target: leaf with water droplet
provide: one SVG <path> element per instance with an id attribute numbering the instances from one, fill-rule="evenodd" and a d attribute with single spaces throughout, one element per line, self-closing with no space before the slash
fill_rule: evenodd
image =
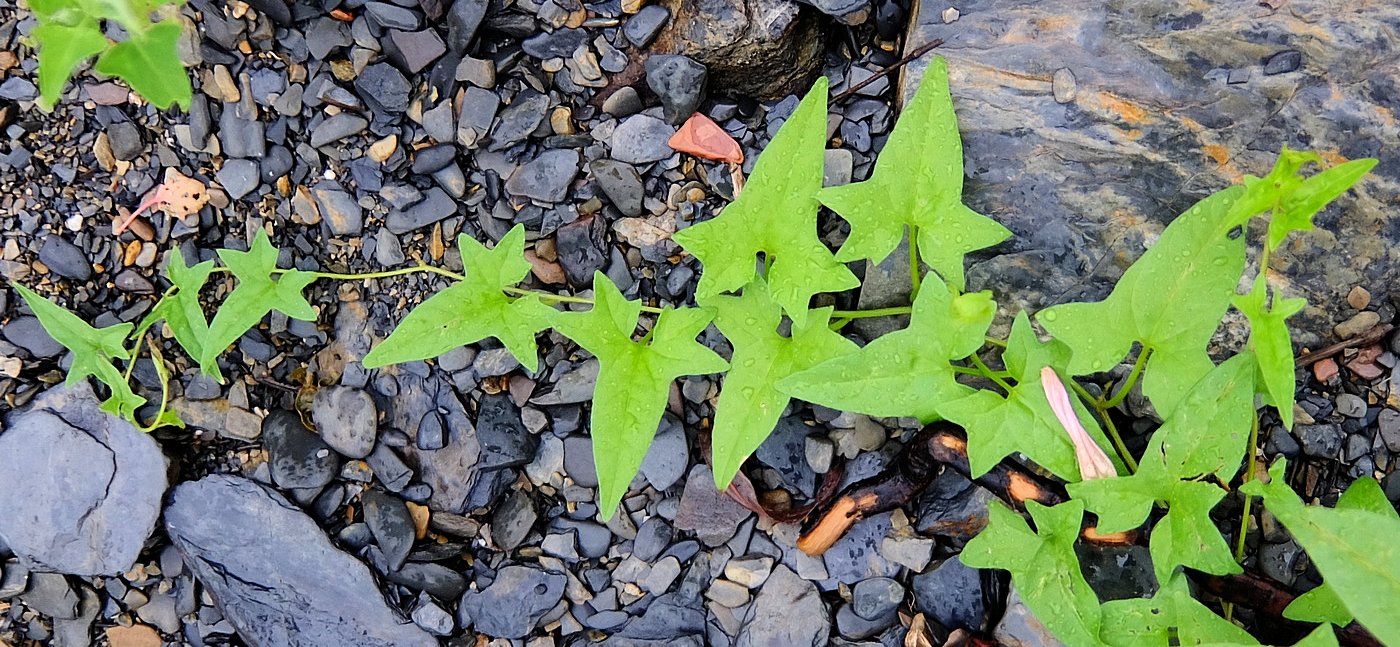
<path id="1" fill-rule="evenodd" d="M 1007 456 L 1019 451 L 1041 466 L 1068 481 L 1078 481 L 1080 472 L 1071 439 L 1052 411 L 1040 378 L 1041 368 L 1049 366 L 1060 371 L 1069 363 L 1070 351 L 1065 345 L 1053 339 L 1044 343 L 1037 340 L 1027 315 L 1022 311 L 1015 318 L 1002 358 L 1015 383 L 1006 398 L 990 390 L 979 390 L 966 397 L 946 403 L 939 408 L 940 416 L 966 428 L 968 440 L 967 450 L 972 477 L 980 477 Z M 1072 402 L 1079 420 L 1101 447 L 1108 448 L 1108 441 L 1092 417 L 1076 397 Z M 1126 471 L 1120 463 L 1114 465 L 1121 472 Z M 1108 453 L 1117 461 L 1116 454 Z"/>
<path id="2" fill-rule="evenodd" d="M 1068 366 L 1069 375 L 1083 375 L 1109 370 L 1125 358 L 1135 341 L 1151 351 L 1143 379 L 1143 390 L 1163 417 L 1169 417 L 1186 392 L 1214 366 L 1205 348 L 1229 305 L 1245 263 L 1245 237 L 1229 238 L 1225 216 L 1245 189 L 1234 186 L 1206 198 L 1168 225 L 1154 246 L 1128 268 L 1106 300 L 1090 303 L 1071 303 L 1054 306 L 1036 315 L 1044 328 L 1074 351 Z"/>
<path id="3" fill-rule="evenodd" d="M 556 329 L 598 358 L 599 370 L 590 417 L 594 459 L 599 482 L 598 503 L 603 519 L 610 519 L 640 467 L 662 418 L 673 381 L 680 376 L 724 372 L 728 363 L 694 338 L 711 322 L 711 311 L 699 308 L 664 309 L 647 339 L 634 342 L 633 338 L 642 306 L 641 301 L 627 300 L 604 273 L 594 273 L 595 305 L 590 311 L 561 313 L 557 318 Z"/>
<path id="4" fill-rule="evenodd" d="M 1253 350 L 1257 363 L 1260 391 L 1265 401 L 1277 410 L 1286 428 L 1292 428 L 1294 399 L 1296 389 L 1293 346 L 1286 324 L 1286 319 L 1302 310 L 1307 300 L 1299 298 L 1284 299 L 1275 292 L 1272 305 L 1267 305 L 1269 298 L 1269 287 L 1262 273 L 1257 279 L 1250 293 L 1236 297 L 1233 302 L 1236 308 L 1250 320 L 1250 335 L 1248 346 Z"/>
<path id="5" fill-rule="evenodd" d="M 963 205 L 963 150 L 949 90 L 947 60 L 934 56 L 915 95 L 899 119 L 868 181 L 823 189 L 817 198 L 851 224 L 851 234 L 836 255 L 840 261 L 868 259 L 879 263 L 896 249 L 908 226 L 918 230 L 917 243 L 922 260 L 959 291 L 965 288 L 964 255 L 998 244 L 1011 234 L 1005 227 Z"/>
<path id="6" fill-rule="evenodd" d="M 877 416 L 915 417 L 927 422 L 937 418 L 943 404 L 968 396 L 973 390 L 957 382 L 950 361 L 967 357 L 981 347 L 995 311 L 995 304 L 989 291 L 956 295 L 946 285 L 931 277 L 923 286 L 915 300 L 909 327 L 881 336 L 857 352 L 830 360 L 780 381 L 777 388 L 790 396 L 837 409 Z"/>
<path id="7" fill-rule="evenodd" d="M 755 259 L 761 253 L 772 262 L 767 277 L 773 299 L 782 305 L 789 317 L 798 322 L 807 315 L 811 297 L 817 293 L 842 291 L 858 286 L 860 281 L 839 261 L 818 237 L 817 214 L 820 207 L 816 197 L 823 180 L 826 116 L 827 80 L 821 77 L 761 154 L 742 194 L 713 219 L 676 232 L 672 238 L 705 265 L 696 294 L 702 304 L 715 295 L 738 290 L 757 278 Z"/>
<path id="8" fill-rule="evenodd" d="M 742 296 L 719 296 L 707 302 L 715 309 L 715 324 L 734 347 L 732 367 L 725 377 L 717 406 L 711 446 L 714 479 L 718 489 L 726 488 L 745 460 L 771 433 L 791 399 L 775 386 L 782 379 L 826 361 L 856 351 L 856 345 L 830 329 L 828 324 L 832 308 L 818 309 L 809 314 L 803 324 L 794 324 L 790 336 L 780 335 L 777 330 L 782 319 L 782 307 L 772 299 L 766 284 L 757 280 L 745 287 Z"/>
<path id="9" fill-rule="evenodd" d="M 146 402 L 145 398 L 134 393 L 123 374 L 112 362 L 116 360 L 132 361 L 125 344 L 134 326 L 130 323 L 120 323 L 98 329 L 89 325 L 75 314 L 17 283 L 12 283 L 13 288 L 18 292 L 49 336 L 72 352 L 72 361 L 64 384 L 72 385 L 90 376 L 95 377 L 110 389 L 112 395 L 101 405 L 104 411 L 132 419 L 136 410 Z"/>

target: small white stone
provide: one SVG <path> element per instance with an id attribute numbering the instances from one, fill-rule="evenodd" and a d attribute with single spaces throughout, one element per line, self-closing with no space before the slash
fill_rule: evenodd
<path id="1" fill-rule="evenodd" d="M 950 6 L 943 11 L 941 15 L 942 19 L 945 24 L 950 24 L 956 21 L 960 16 L 960 11 L 956 8 Z"/>

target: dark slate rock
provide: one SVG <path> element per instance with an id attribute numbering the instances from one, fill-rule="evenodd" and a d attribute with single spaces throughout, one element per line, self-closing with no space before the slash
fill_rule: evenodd
<path id="1" fill-rule="evenodd" d="M 521 544 L 532 529 L 538 518 L 533 502 L 525 492 L 517 490 L 510 493 L 494 511 L 491 520 L 492 537 L 497 547 L 506 552 L 512 552 Z"/>
<path id="2" fill-rule="evenodd" d="M 838 610 L 836 617 L 837 632 L 843 637 L 850 640 L 866 640 L 895 625 L 899 620 L 897 612 L 892 610 L 874 619 L 866 619 L 855 613 L 853 605 L 843 604 Z"/>
<path id="3" fill-rule="evenodd" d="M 321 437 L 332 449 L 349 458 L 363 458 L 373 451 L 377 435 L 378 412 L 372 397 L 361 389 L 343 386 L 332 386 L 318 390 L 313 399 L 311 415 Z"/>
<path id="4" fill-rule="evenodd" d="M 599 159 L 588 164 L 591 174 L 607 197 L 622 214 L 629 217 L 637 217 L 642 214 L 644 186 L 639 175 L 634 167 L 628 164 L 611 159 Z"/>
<path id="5" fill-rule="evenodd" d="M 518 639 L 528 636 L 541 617 L 556 605 L 563 596 L 566 580 L 564 575 L 529 566 L 511 565 L 500 569 L 492 583 L 480 591 L 469 591 L 463 595 L 459 605 L 458 620 L 461 627 L 473 627 L 476 631 L 498 638 Z"/>
<path id="6" fill-rule="evenodd" d="M 403 113 L 407 108 L 411 86 L 402 73 L 387 62 L 367 66 L 355 80 L 354 84 L 360 95 L 368 104 L 378 107 L 380 111 L 393 114 Z"/>
<path id="7" fill-rule="evenodd" d="M 860 24 L 868 14 L 871 4 L 870 0 L 799 0 L 804 4 L 811 6 L 824 13 L 851 25 Z"/>
<path id="8" fill-rule="evenodd" d="M 521 419 L 521 411 L 508 394 L 482 395 L 478 409 L 476 428 L 481 450 L 478 468 L 484 470 L 493 470 L 524 465 L 533 460 L 538 438 L 528 432 Z"/>
<path id="9" fill-rule="evenodd" d="M 973 483 L 952 470 L 944 470 L 919 498 L 915 528 L 921 533 L 949 538 L 957 545 L 961 545 L 972 538 L 986 526 L 988 519 L 988 506 L 995 497 L 989 490 Z"/>
<path id="10" fill-rule="evenodd" d="M 90 645 L 92 625 L 103 606 L 101 598 L 97 592 L 88 586 L 80 586 L 78 591 L 79 601 L 74 618 L 54 620 L 53 647 L 74 647 Z M 141 608 L 140 612 L 144 612 L 151 606 L 149 603 Z M 179 627 L 177 622 L 173 630 L 178 631 Z"/>
<path id="11" fill-rule="evenodd" d="M 446 16 L 448 28 L 447 44 L 450 50 L 456 54 L 460 55 L 465 53 L 486 13 L 489 4 L 488 0 L 453 0 Z"/>
<path id="12" fill-rule="evenodd" d="M 850 585 L 874 577 L 895 577 L 901 566 L 884 558 L 880 549 L 882 543 L 891 533 L 891 513 L 883 513 L 857 521 L 823 556 L 830 580 Z"/>
<path id="13" fill-rule="evenodd" d="M 446 379 L 438 375 L 423 378 L 402 373 L 398 377 L 399 391 L 391 400 L 384 426 L 393 429 L 415 429 L 429 411 L 433 411 L 442 417 L 446 434 L 444 446 L 438 449 L 424 450 L 411 443 L 403 448 L 405 461 L 417 471 L 417 478 L 433 489 L 428 504 L 433 510 L 460 514 L 469 509 L 489 504 L 495 493 L 492 479 L 484 479 L 478 465 L 482 451 L 476 430 L 455 390 Z"/>
<path id="14" fill-rule="evenodd" d="M 1274 426 L 1269 430 L 1265 446 L 1265 452 L 1271 457 L 1282 456 L 1289 459 L 1296 458 L 1301 449 L 1298 442 L 1289 431 L 1281 426 Z M 1382 431 L 1386 430 L 1383 425 Z M 1396 440 L 1400 440 L 1399 435 Z"/>
<path id="15" fill-rule="evenodd" d="M 365 459 L 366 463 L 370 466 L 376 479 L 392 492 L 400 492 L 406 487 L 413 476 L 412 471 L 393 449 L 382 443 L 378 443 L 373 451 Z"/>
<path id="16" fill-rule="evenodd" d="M 867 620 L 877 620 L 896 610 L 903 601 L 906 590 L 895 580 L 888 578 L 872 578 L 858 583 L 852 589 L 852 605 L 854 613 Z"/>
<path id="17" fill-rule="evenodd" d="M 131 161 L 141 154 L 145 145 L 139 129 L 134 123 L 127 121 L 120 121 L 109 126 L 106 131 L 112 153 L 118 160 Z"/>
<path id="18" fill-rule="evenodd" d="M 827 643 L 830 631 L 830 623 L 827 609 L 814 585 L 800 578 L 786 566 L 778 565 L 765 583 L 746 613 L 736 645 L 740 647 L 760 647 L 772 645 L 824 647 Z"/>
<path id="19" fill-rule="evenodd" d="M 398 570 L 404 563 L 412 547 L 415 537 L 415 529 L 412 517 L 403 501 L 397 497 L 375 490 L 367 490 L 362 496 L 365 521 L 382 553 L 389 571 Z"/>
<path id="20" fill-rule="evenodd" d="M 653 516 L 646 519 L 637 530 L 637 535 L 633 542 L 632 555 L 644 561 L 650 562 L 660 555 L 671 542 L 674 534 L 670 525 L 661 516 Z"/>
<path id="21" fill-rule="evenodd" d="M 429 562 L 425 563 L 411 562 L 405 564 L 398 570 L 385 574 L 388 580 L 416 591 L 423 591 L 442 600 L 454 600 L 467 589 L 467 581 L 461 574 L 443 565 Z"/>
<path id="22" fill-rule="evenodd" d="M 362 117 L 349 113 L 340 113 L 324 120 L 312 130 L 310 142 L 313 147 L 321 147 L 361 133 L 367 128 L 368 122 Z"/>
<path id="23" fill-rule="evenodd" d="M 55 387 L 36 397 L 27 408 L 9 415 L 6 430 L 0 434 L 0 525 L 0 544 L 7 545 L 27 570 L 48 570 L 86 576 L 119 574 L 131 568 L 156 521 L 165 489 L 167 462 L 155 440 L 119 418 L 104 413 L 86 380 L 72 387 Z"/>
<path id="24" fill-rule="evenodd" d="M 658 491 L 667 491 L 684 476 L 689 465 L 689 443 L 680 420 L 667 411 L 663 416 L 660 426 L 640 466 L 640 474 Z"/>
<path id="25" fill-rule="evenodd" d="M 1159 588 L 1153 569 L 1148 547 L 1135 545 L 1123 546 L 1092 546 L 1077 543 L 1075 547 L 1080 563 L 1081 569 L 1087 581 L 1103 601 L 1151 597 Z"/>
<path id="26" fill-rule="evenodd" d="M 594 272 L 602 270 L 607 259 L 604 249 L 605 235 L 603 219 L 591 216 L 587 216 L 556 230 L 556 246 L 557 260 L 563 269 L 569 282 L 577 287 L 591 285 Z"/>
<path id="27" fill-rule="evenodd" d="M 665 120 L 674 125 L 679 125 L 692 115 L 706 95 L 707 70 L 704 65 L 684 56 L 678 55 L 655 55 L 648 58 L 645 65 L 647 85 L 657 94 L 661 101 Z"/>
<path id="28" fill-rule="evenodd" d="M 410 74 L 416 74 L 443 55 L 446 51 L 446 46 L 433 28 L 419 31 L 410 31 L 390 30 L 389 41 L 392 46 L 391 59 Z"/>
<path id="29" fill-rule="evenodd" d="M 457 143 L 469 149 L 476 148 L 489 131 L 500 104 L 499 97 L 493 92 L 477 87 L 469 87 L 464 90 L 459 118 L 457 124 L 456 137 Z"/>
<path id="30" fill-rule="evenodd" d="M 62 574 L 41 572 L 31 574 L 29 588 L 21 597 L 28 606 L 42 614 L 60 620 L 75 619 L 78 614 L 79 597 Z"/>
<path id="31" fill-rule="evenodd" d="M 665 44 L 668 52 L 685 55 L 707 66 L 712 87 L 727 94 L 765 100 L 806 92 L 822 64 L 822 23 L 815 12 L 803 10 L 796 3 L 747 0 L 696 0 L 668 5 L 676 12 L 652 48 Z"/>
<path id="32" fill-rule="evenodd" d="M 434 187 L 427 191 L 424 199 L 408 207 L 390 211 L 385 221 L 388 230 L 396 234 L 403 234 L 433 224 L 457 213 L 457 202 L 447 193 L 440 188 Z"/>
<path id="33" fill-rule="evenodd" d="M 292 26 L 292 19 L 291 12 L 287 4 L 284 0 L 248 0 L 248 4 L 259 12 L 271 19 L 277 25 L 283 27 L 288 27 Z"/>
<path id="34" fill-rule="evenodd" d="M 784 482 L 809 498 L 815 493 L 816 474 L 806 458 L 806 439 L 814 429 L 795 416 L 788 416 L 780 419 L 773 432 L 759 447 L 754 454 L 756 458 L 776 471 L 783 477 Z"/>
<path id="35" fill-rule="evenodd" d="M 164 513 L 166 531 L 189 569 L 214 598 L 223 617 L 233 625 L 242 640 L 253 647 L 341 645 L 382 646 L 437 646 L 437 641 L 418 628 L 399 619 L 385 603 L 369 570 L 360 562 L 333 547 L 317 524 L 281 496 L 247 479 L 226 475 L 216 475 L 177 486 Z"/>
<path id="36" fill-rule="evenodd" d="M 220 116 L 218 136 L 224 153 L 229 157 L 242 158 L 260 158 L 264 156 L 267 142 L 266 125 L 256 117 L 256 109 L 250 96 L 245 96 L 242 102 L 235 104 L 226 104 Z"/>
<path id="37" fill-rule="evenodd" d="M 381 26 L 389 29 L 408 30 L 416 29 L 421 25 L 418 15 L 408 9 L 384 2 L 367 2 L 364 6 L 365 13 L 375 22 Z"/>
<path id="38" fill-rule="evenodd" d="M 15 101 L 32 101 L 39 95 L 36 86 L 29 80 L 19 76 L 13 76 L 0 84 L 0 99 Z"/>
<path id="39" fill-rule="evenodd" d="M 1400 149 L 1382 143 L 1393 128 L 1380 117 L 1397 91 L 1393 76 L 1377 72 L 1394 66 L 1394 35 L 1377 40 L 1375 25 L 1400 20 L 1400 6 L 1385 2 L 1359 12 L 1334 15 L 1325 1 L 1289 2 L 1289 15 L 1325 33 L 1327 48 L 1309 48 L 1307 66 L 1237 86 L 1224 83 L 1222 71 L 1258 61 L 1270 43 L 1296 43 L 1298 23 L 1281 15 L 1261 17 L 1252 6 L 1220 2 L 1196 7 L 1178 30 L 1162 31 L 1181 15 L 1180 5 L 1075 4 L 1072 11 L 1059 4 L 990 0 L 945 26 L 938 15 L 949 3 L 919 0 L 918 19 L 904 43 L 909 50 L 941 37 L 948 42 L 939 50 L 953 72 L 952 93 L 959 114 L 969 178 L 964 199 L 977 212 L 993 215 L 1015 233 L 995 257 L 974 260 L 968 272 L 968 290 L 992 289 L 1004 313 L 1038 310 L 1055 302 L 1099 300 L 1165 224 L 1206 194 L 1236 182 L 1241 175 L 1267 173 L 1282 146 L 1337 152 L 1346 158 L 1378 157 L 1380 162 L 1361 186 L 1318 217 L 1328 225 L 1300 235 L 1275 258 L 1285 281 L 1313 305 L 1289 321 L 1298 345 L 1319 347 L 1333 341 L 1327 333 L 1355 311 L 1344 301 L 1351 285 L 1384 285 L 1400 272 L 1400 246 L 1374 244 L 1400 194 Z M 1050 88 L 1030 93 L 999 80 L 1033 75 L 1047 79 L 1060 67 L 1070 69 L 1082 86 L 1070 106 L 1048 100 Z M 906 66 L 901 94 L 911 97 L 931 56 Z M 1007 44 L 1005 34 L 1030 32 L 1048 20 L 1064 27 L 1021 43 Z M 1224 344 L 1243 340 L 1248 331 L 1243 321 L 1226 325 Z M 1039 234 L 1055 225 L 1071 233 L 1065 241 L 1040 239 Z M 1160 47 L 1142 48 L 1143 41 L 1171 34 Z M 1279 71 L 1295 66 L 1288 55 L 1275 64 Z M 1096 31 L 1091 43 L 1081 39 L 1081 28 Z M 1094 145 L 1086 146 L 1080 136 L 1096 132 Z"/>
<path id="40" fill-rule="evenodd" d="M 734 534 L 739 526 L 751 513 L 715 488 L 713 473 L 708 465 L 701 463 L 690 469 L 674 522 L 676 529 L 695 532 L 701 542 L 710 547 L 718 546 L 728 541 Z"/>
<path id="41" fill-rule="evenodd" d="M 666 7 L 658 5 L 647 5 L 628 19 L 623 28 L 624 37 L 635 46 L 639 48 L 647 46 L 656 36 L 670 18 L 670 12 Z"/>
<path id="42" fill-rule="evenodd" d="M 589 36 L 587 30 L 575 28 L 563 28 L 548 32 L 541 32 L 522 41 L 521 46 L 523 51 L 527 54 L 538 59 L 565 58 L 571 57 L 576 50 L 588 41 Z"/>
<path id="43" fill-rule="evenodd" d="M 986 611 L 983 601 L 982 580 L 978 570 L 964 565 L 955 555 L 925 573 L 914 576 L 911 581 L 915 604 L 915 608 L 948 629 L 964 628 L 970 630 L 977 630 L 981 627 Z"/>
<path id="44" fill-rule="evenodd" d="M 63 277 L 84 283 L 93 277 L 93 268 L 88 254 L 58 234 L 51 234 L 45 238 L 44 243 L 39 252 L 39 260 L 51 270 Z"/>
<path id="45" fill-rule="evenodd" d="M 560 202 L 565 198 L 569 187 L 580 168 L 581 157 L 578 151 L 562 149 L 552 149 L 545 151 L 533 160 L 519 167 L 510 175 L 505 185 L 506 190 L 513 195 L 550 203 Z"/>
<path id="46" fill-rule="evenodd" d="M 543 121 L 549 105 L 549 96 L 533 92 L 525 92 L 516 96 L 513 102 L 499 113 L 499 118 L 496 126 L 492 133 L 489 150 L 496 151 L 511 147 L 522 141 L 538 128 Z"/>
<path id="47" fill-rule="evenodd" d="M 644 164 L 661 160 L 671 156 L 675 152 L 667 143 L 677 130 L 661 120 L 649 115 L 642 114 L 632 116 L 622 121 L 614 130 L 611 140 L 611 157 L 615 160 L 631 164 Z"/>
<path id="48" fill-rule="evenodd" d="M 17 316 L 6 323 L 0 331 L 8 341 L 29 352 L 34 358 L 45 358 L 52 357 L 64 352 L 65 347 L 50 336 L 36 317 L 30 316 Z"/>
<path id="49" fill-rule="evenodd" d="M 257 163 L 247 159 L 228 159 L 220 169 L 216 172 L 215 177 L 231 198 L 236 199 L 242 198 L 252 192 L 258 185 L 260 181 L 260 171 Z"/>
<path id="50" fill-rule="evenodd" d="M 1325 423 L 1313 425 L 1295 425 L 1294 433 L 1299 437 L 1304 455 L 1333 460 L 1338 458 L 1345 435 L 1337 424 Z"/>
<path id="51" fill-rule="evenodd" d="M 450 144 L 439 144 L 421 149 L 415 152 L 411 168 L 412 172 L 418 174 L 430 174 L 449 165 L 456 159 L 456 148 Z"/>
<path id="52" fill-rule="evenodd" d="M 291 411 L 279 410 L 271 413 L 264 419 L 262 429 L 262 440 L 268 452 L 273 481 L 281 488 L 319 488 L 330 482 L 339 469 L 339 459 L 322 438 L 310 430 L 303 424 L 299 415 Z"/>
<path id="53" fill-rule="evenodd" d="M 295 160 L 290 150 L 283 146 L 274 146 L 267 149 L 266 153 L 260 161 L 259 164 L 262 181 L 273 185 L 277 179 L 287 174 L 294 166 Z"/>
<path id="54" fill-rule="evenodd" d="M 1295 50 L 1287 50 L 1273 55 L 1269 58 L 1265 64 L 1263 72 L 1266 76 L 1286 73 L 1296 71 L 1301 67 L 1302 61 L 1302 52 Z"/>

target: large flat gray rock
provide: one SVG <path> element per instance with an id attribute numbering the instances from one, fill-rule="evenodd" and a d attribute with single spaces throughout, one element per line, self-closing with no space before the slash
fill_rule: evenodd
<path id="1" fill-rule="evenodd" d="M 157 520 L 166 486 L 167 461 L 155 441 L 122 419 L 103 412 L 90 386 L 84 381 L 74 387 L 55 387 L 37 397 L 27 409 L 9 415 L 7 428 L 0 437 L 0 544 L 7 544 L 27 569 L 87 576 L 116 574 L 130 570 Z"/>
<path id="2" fill-rule="evenodd" d="M 245 642 L 254 647 L 318 647 L 324 645 L 354 645 L 368 647 L 437 646 L 436 640 L 413 624 L 400 619 L 386 604 L 367 566 L 332 546 L 325 534 L 309 517 L 277 493 L 247 479 L 228 475 L 215 475 L 175 487 L 165 511 L 165 529 L 184 561 L 215 600 L 222 613 Z"/>
<path id="3" fill-rule="evenodd" d="M 1376 157 L 1382 160 L 1361 187 L 1318 216 L 1318 230 L 1297 236 L 1273 257 L 1273 267 L 1286 282 L 1285 295 L 1307 297 L 1311 306 L 1289 322 L 1301 344 L 1329 341 L 1332 325 L 1352 314 L 1344 297 L 1355 284 L 1383 294 L 1400 268 L 1394 205 L 1400 196 L 1400 136 L 1395 115 L 1400 44 L 1393 26 L 1400 21 L 1400 4 L 1375 0 L 1340 5 L 1324 0 L 1292 0 L 1273 13 L 1255 3 L 1214 3 L 1069 0 L 1055 3 L 988 0 L 959 4 L 961 18 L 945 25 L 940 14 L 948 3 L 921 0 L 906 46 L 911 49 L 938 37 L 947 42 L 934 52 L 948 58 L 952 90 L 965 145 L 967 204 L 1007 225 L 1017 235 L 969 269 L 970 289 L 991 288 L 1003 304 L 1036 309 L 1064 301 L 1100 299 L 1169 221 L 1202 197 L 1247 175 L 1266 175 L 1282 145 L 1318 151 L 1330 159 Z M 902 86 L 910 97 L 930 57 L 910 65 Z"/>

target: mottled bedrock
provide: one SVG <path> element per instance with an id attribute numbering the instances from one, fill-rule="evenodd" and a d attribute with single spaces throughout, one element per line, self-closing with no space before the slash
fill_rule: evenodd
<path id="1" fill-rule="evenodd" d="M 968 205 L 1005 223 L 1017 235 L 994 251 L 973 259 L 968 281 L 973 289 L 991 288 L 1003 304 L 1035 310 L 1062 301 L 1100 299 L 1173 217 L 1200 198 L 1249 174 L 1264 176 L 1282 145 L 1319 151 L 1331 160 L 1377 157 L 1380 163 L 1363 185 L 1317 216 L 1318 229 L 1294 237 L 1271 263 L 1287 294 L 1309 298 L 1310 306 L 1290 322 L 1301 345 L 1330 341 L 1332 326 L 1352 314 L 1344 297 L 1355 284 L 1384 295 L 1400 267 L 1400 128 L 1395 120 L 1400 98 L 1400 6 L 1387 0 L 1360 0 L 1339 5 L 1325 0 L 1292 0 L 1275 12 L 1252 3 L 1212 3 L 1075 0 L 1047 3 L 1006 0 L 975 0 L 960 4 L 961 19 L 944 25 L 940 13 L 946 3 L 921 1 L 906 46 L 911 49 L 938 37 L 946 43 L 935 51 L 949 59 L 952 90 L 965 145 Z M 902 86 L 907 98 L 928 63 L 926 58 L 908 67 Z"/>

